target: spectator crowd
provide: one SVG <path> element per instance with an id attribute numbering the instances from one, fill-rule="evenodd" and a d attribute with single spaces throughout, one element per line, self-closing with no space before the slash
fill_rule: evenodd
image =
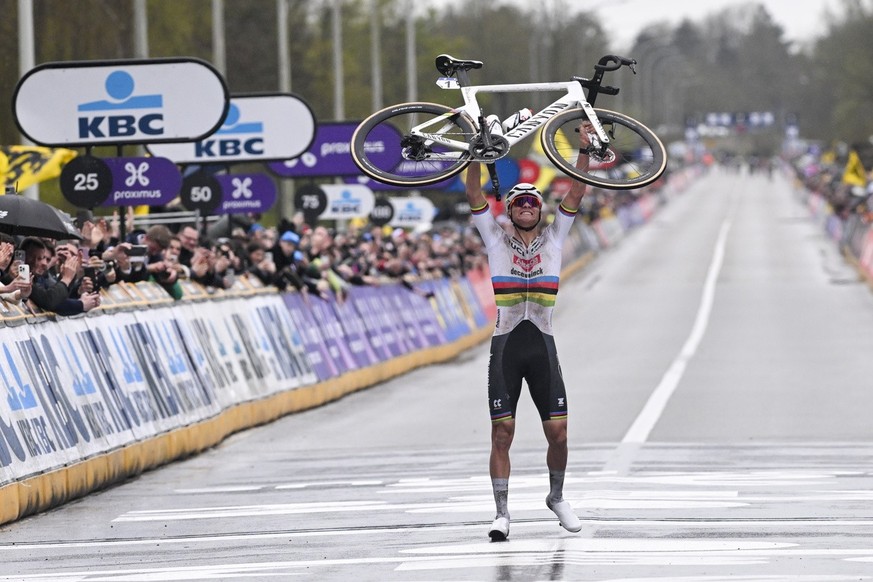
<path id="1" fill-rule="evenodd" d="M 100 305 L 100 290 L 121 282 L 154 281 L 176 299 L 183 297 L 182 280 L 188 279 L 204 286 L 208 291 L 232 288 L 237 277 L 255 278 L 263 285 L 327 297 L 330 293 L 343 301 L 352 285 L 374 285 L 386 281 L 398 281 L 417 292 L 416 281 L 429 278 L 458 276 L 487 264 L 480 237 L 470 225 L 455 223 L 420 233 L 397 228 L 369 226 L 338 231 L 325 226 L 305 224 L 300 216 L 281 222 L 277 228 L 260 225 L 258 215 L 246 217 L 247 226 L 234 226 L 220 236 L 207 236 L 211 229 L 200 229 L 194 224 L 184 224 L 173 229 L 161 224 L 136 229 L 130 214 L 123 235 L 117 216 L 97 216 L 83 210 L 74 220 L 83 240 L 58 240 L 0 234 L 0 298 L 67 316 L 87 312 Z"/>

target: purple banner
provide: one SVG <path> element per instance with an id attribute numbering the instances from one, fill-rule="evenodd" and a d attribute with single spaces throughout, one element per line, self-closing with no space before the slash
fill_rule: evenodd
<path id="1" fill-rule="evenodd" d="M 378 363 L 379 359 L 369 342 L 366 332 L 366 326 L 361 316 L 356 309 L 350 298 L 343 302 L 333 301 L 332 306 L 336 314 L 336 318 L 342 326 L 351 352 L 358 366 L 362 368 Z M 349 292 L 351 296 L 358 292 L 358 287 L 352 287 Z"/>
<path id="2" fill-rule="evenodd" d="M 293 178 L 300 177 L 354 176 L 362 174 L 351 158 L 350 145 L 352 136 L 358 125 L 354 123 L 323 123 L 318 126 L 313 144 L 309 149 L 297 158 L 280 162 L 273 162 L 268 165 L 269 169 L 280 176 Z M 374 161 L 383 160 L 389 165 L 400 160 L 400 133 L 388 125 L 381 125 L 371 135 L 371 139 L 366 145 L 373 156 L 373 152 L 378 152 L 378 156 L 374 156 Z"/>
<path id="3" fill-rule="evenodd" d="M 299 293 L 285 293 L 283 297 L 289 313 L 301 335 L 307 357 L 318 379 L 322 381 L 339 375 L 337 370 L 329 354 L 326 346 L 308 306 L 304 304 L 302 297 Z"/>
<path id="4" fill-rule="evenodd" d="M 182 183 L 182 176 L 176 165 L 168 159 L 159 157 L 130 157 L 126 158 L 104 158 L 103 160 L 110 169 L 112 176 L 112 190 L 102 206 L 136 206 L 141 205 L 158 206 L 168 204 L 179 194 Z"/>
<path id="5" fill-rule="evenodd" d="M 214 176 L 222 187 L 222 203 L 216 213 L 223 214 L 262 213 L 267 211 L 275 204 L 277 197 L 277 192 L 275 184 L 269 176 L 262 174 L 222 174 Z"/>
<path id="6" fill-rule="evenodd" d="M 439 323 L 436 313 L 436 299 L 422 295 L 430 290 L 418 284 L 416 286 L 416 292 L 409 292 L 398 295 L 402 300 L 409 305 L 409 308 L 418 328 L 423 336 L 427 345 L 432 346 L 441 345 L 446 342 L 446 338 L 442 328 Z"/>
<path id="7" fill-rule="evenodd" d="M 329 301 L 311 295 L 308 300 L 308 305 L 321 332 L 328 350 L 340 374 L 356 369 L 357 365 L 350 351 L 341 326 Z"/>
<path id="8" fill-rule="evenodd" d="M 428 342 L 421 329 L 409 303 L 406 299 L 406 295 L 414 295 L 414 291 L 398 284 L 383 287 L 383 301 L 390 312 L 396 314 L 395 319 L 402 333 L 409 343 L 412 350 L 419 350 L 429 346 Z"/>
<path id="9" fill-rule="evenodd" d="M 380 293 L 380 288 L 362 287 L 359 293 L 352 297 L 355 306 L 366 323 L 371 344 L 378 355 L 384 360 L 404 354 L 407 350 L 405 345 L 397 335 L 393 325 L 388 321 L 379 297 Z"/>

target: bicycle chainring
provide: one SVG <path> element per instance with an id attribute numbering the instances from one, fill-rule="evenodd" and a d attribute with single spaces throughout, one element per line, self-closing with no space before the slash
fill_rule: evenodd
<path id="1" fill-rule="evenodd" d="M 476 138 L 472 143 L 470 151 L 473 160 L 486 163 L 495 161 L 508 155 L 510 148 L 509 142 L 504 137 L 497 135 L 491 135 L 491 141 L 492 143 L 490 147 L 486 147 L 481 136 Z"/>

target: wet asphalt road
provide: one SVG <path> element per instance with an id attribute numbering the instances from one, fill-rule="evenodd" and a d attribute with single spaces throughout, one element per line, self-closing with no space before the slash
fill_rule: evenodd
<path id="1" fill-rule="evenodd" d="M 784 179 L 714 172 L 671 200 L 651 222 L 561 286 L 555 323 L 558 348 L 569 392 L 571 455 L 564 495 L 584 518 L 579 534 L 564 532 L 542 502 L 548 489 L 544 442 L 532 403 L 524 399 L 519 415 L 510 486 L 510 541 L 492 545 L 485 534 L 494 514 L 487 469 L 489 427 L 485 393 L 487 344 L 450 363 L 426 368 L 320 408 L 233 436 L 213 450 L 57 509 L 0 528 L 1 580 L 99 581 L 256 580 L 659 580 L 675 582 L 873 580 L 873 443 L 869 419 L 873 404 L 873 294 L 824 237 Z"/>

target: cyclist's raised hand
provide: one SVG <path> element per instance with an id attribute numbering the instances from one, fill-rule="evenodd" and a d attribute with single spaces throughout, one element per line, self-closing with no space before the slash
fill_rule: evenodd
<path id="1" fill-rule="evenodd" d="M 595 133 L 592 124 L 586 120 L 581 123 L 579 128 L 580 148 L 585 149 L 590 145 L 591 141 L 591 135 Z"/>

